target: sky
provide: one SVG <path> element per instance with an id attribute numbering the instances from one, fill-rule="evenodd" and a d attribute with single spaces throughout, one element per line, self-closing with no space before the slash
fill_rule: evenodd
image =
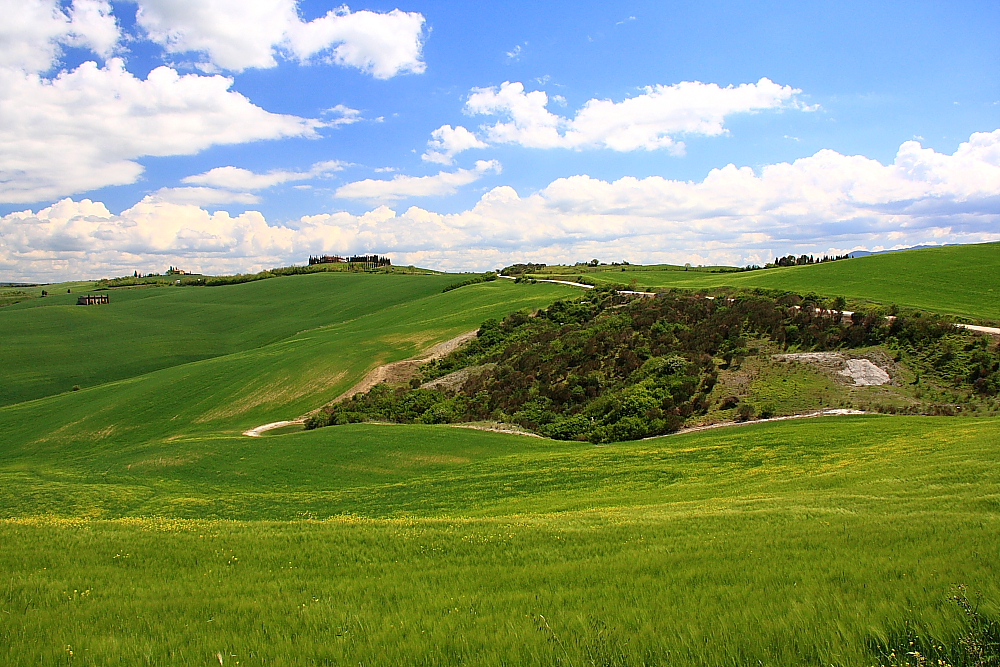
<path id="1" fill-rule="evenodd" d="M 309 255 L 379 253 L 399 264 L 480 272 L 517 262 L 572 263 L 580 261 L 760 265 L 780 255 L 830 254 L 934 244 L 1000 241 L 1000 2 L 986 1 L 674 2 L 409 1 L 344 5 L 312 0 L 0 0 L 0 255 L 0 281 L 55 281 L 164 271 L 169 266 L 215 275 L 305 263 Z"/>

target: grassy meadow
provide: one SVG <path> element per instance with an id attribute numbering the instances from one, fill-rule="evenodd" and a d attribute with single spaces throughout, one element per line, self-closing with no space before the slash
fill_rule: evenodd
<path id="1" fill-rule="evenodd" d="M 686 270 L 679 266 L 574 267 L 547 267 L 544 273 L 534 275 L 539 278 L 584 276 L 596 283 L 629 284 L 634 278 L 637 289 L 658 288 L 706 289 L 719 287 L 760 288 L 786 290 L 803 294 L 812 292 L 824 296 L 844 296 L 856 301 L 868 301 L 955 315 L 971 319 L 1000 320 L 1000 242 L 985 244 L 949 246 L 884 254 L 804 266 L 774 268 L 761 271 L 717 273 L 718 267 Z"/>
<path id="2" fill-rule="evenodd" d="M 382 664 L 693 664 L 697 665 L 878 664 L 870 646 L 910 624 L 952 646 L 964 627 L 961 611 L 945 600 L 959 582 L 994 602 L 1000 598 L 995 571 L 1000 541 L 1000 475 L 995 466 L 1000 423 L 994 419 L 850 417 L 752 425 L 602 447 L 441 426 L 357 425 L 263 438 L 181 441 L 170 461 L 152 449 L 98 454 L 66 464 L 51 461 L 62 474 L 57 483 L 79 490 L 72 511 L 60 496 L 4 498 L 3 507 L 25 515 L 0 521 L 0 562 L 7 575 L 0 598 L 0 658 L 5 664 L 182 665 L 238 664 L 249 665 Z M 110 508 L 108 497 L 135 499 Z"/>
<path id="3" fill-rule="evenodd" d="M 379 309 L 379 291 L 390 291 L 384 279 L 397 276 L 369 276 L 365 289 L 324 292 L 326 301 L 354 300 L 354 318 L 305 330 L 269 345 L 190 363 L 186 363 L 76 391 L 67 392 L 0 408 L 0 432 L 4 433 L 6 453 L 26 452 L 31 457 L 42 448 L 74 455 L 81 450 L 118 447 L 125 443 L 168 442 L 195 434 L 236 435 L 249 428 L 273 421 L 293 419 L 334 399 L 378 365 L 407 358 L 428 347 L 476 328 L 482 320 L 522 308 L 536 308 L 574 292 L 574 288 L 542 284 L 523 287 L 502 280 L 443 293 L 438 291 Z M 282 282 L 294 287 L 301 280 L 340 274 L 319 274 L 315 276 L 284 278 L 231 287 L 176 290 L 196 296 Z M 60 372 L 65 366 L 61 359 L 46 357 L 31 371 L 42 376 Z M 108 340 L 108 357 L 117 354 L 117 347 Z M 421 283 L 429 277 L 416 276 L 401 279 Z M 16 388 L 17 376 L 4 379 Z M 105 307 L 79 307 L 79 310 L 98 310 Z M 366 300 L 372 310 L 364 313 Z M 216 317 L 211 310 L 204 319 Z"/>
<path id="4" fill-rule="evenodd" d="M 0 537 L 0 665 L 27 665 L 889 665 L 881 649 L 913 649 L 899 638 L 910 628 L 922 653 L 959 665 L 968 619 L 948 598 L 960 583 L 983 595 L 982 612 L 1000 616 L 1000 419 L 992 417 L 843 416 L 752 424 L 603 446 L 446 426 L 361 424 L 243 437 L 246 428 L 299 416 L 335 398 L 377 365 L 402 359 L 516 309 L 537 308 L 580 291 L 567 286 L 496 281 L 441 292 L 456 276 L 315 274 L 222 287 L 115 290 L 109 306 L 77 308 L 50 296 L 0 310 Z M 761 401 L 793 401 L 830 390 L 810 371 L 796 369 L 779 392 L 775 380 L 749 386 Z M 954 301 L 988 319 L 991 302 L 981 283 L 959 283 Z M 863 259 L 773 271 L 789 274 L 866 266 Z M 875 300 L 905 304 L 888 287 Z M 702 277 L 769 277 L 772 271 Z"/>
<path id="5" fill-rule="evenodd" d="M 429 275 L 419 276 L 320 273 L 267 280 L 217 288 L 191 287 L 155 287 L 111 290 L 108 306 L 76 307 L 77 294 L 63 293 L 7 307 L 0 317 L 0 361 L 4 382 L 0 383 L 0 406 L 71 390 L 73 386 L 90 387 L 190 362 L 255 349 L 309 329 L 347 322 L 436 294 L 455 281 L 455 276 Z M 29 329 L 32 335 L 16 335 Z"/>

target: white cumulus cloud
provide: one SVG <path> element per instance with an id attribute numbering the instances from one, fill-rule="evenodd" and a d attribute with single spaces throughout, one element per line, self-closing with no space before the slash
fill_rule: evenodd
<path id="1" fill-rule="evenodd" d="M 315 163 L 309 171 L 299 172 L 280 170 L 273 170 L 263 174 L 258 174 L 247 169 L 230 166 L 217 167 L 203 173 L 182 178 L 181 182 L 195 187 L 162 188 L 150 196 L 150 201 L 181 204 L 205 205 L 235 203 L 251 204 L 259 202 L 260 198 L 249 191 L 265 189 L 284 183 L 302 181 L 327 176 L 332 173 L 343 170 L 345 163 L 336 160 Z"/>
<path id="2" fill-rule="evenodd" d="M 468 210 L 446 215 L 413 206 L 400 214 L 384 204 L 360 216 L 343 212 L 307 216 L 284 224 L 270 223 L 255 210 L 236 216 L 149 197 L 116 216 L 99 202 L 65 200 L 36 212 L 28 210 L 0 217 L 0 274 L 14 281 L 131 274 L 133 270 L 162 270 L 168 263 L 217 274 L 304 262 L 308 254 L 370 252 L 391 255 L 397 263 L 456 269 L 486 269 L 515 261 L 568 262 L 591 259 L 708 264 L 764 263 L 778 254 L 818 253 L 945 243 L 1000 241 L 1000 131 L 972 134 L 951 156 L 910 141 L 902 144 L 893 163 L 885 165 L 863 156 L 846 156 L 827 149 L 793 162 L 768 165 L 759 171 L 732 165 L 711 171 L 700 183 L 657 178 L 621 178 L 613 183 L 583 175 L 556 180 L 537 193 L 522 197 L 510 186 L 495 187 Z M 413 193 L 442 186 L 439 182 L 406 178 L 396 186 Z M 393 181 L 379 181 L 363 198 L 376 198 L 392 192 Z"/>
<path id="3" fill-rule="evenodd" d="M 725 87 L 695 81 L 646 87 L 640 95 L 620 101 L 591 99 L 571 118 L 551 113 L 547 108 L 549 98 L 543 90 L 526 92 L 521 82 L 505 82 L 498 88 L 474 88 L 464 109 L 468 114 L 501 116 L 502 120 L 483 128 L 489 141 L 497 143 L 513 143 L 536 148 L 607 148 L 618 151 L 666 149 L 681 154 L 685 147 L 676 137 L 688 134 L 715 136 L 725 132 L 724 121 L 728 115 L 803 105 L 795 100 L 800 90 L 762 78 L 758 82 Z"/>
<path id="4" fill-rule="evenodd" d="M 111 4 L 105 0 L 75 0 L 66 11 L 57 0 L 0 0 L 0 66 L 31 72 L 45 72 L 56 63 L 63 45 L 88 48 L 103 57 L 109 57 L 120 40 L 120 31 L 112 12 Z"/>
<path id="5" fill-rule="evenodd" d="M 444 125 L 432 132 L 432 139 L 428 141 L 429 150 L 422 155 L 422 160 L 447 165 L 454 164 L 454 155 L 473 148 L 485 148 L 488 144 L 482 141 L 466 128 L 462 126 L 453 127 L 449 125 Z"/>
<path id="6" fill-rule="evenodd" d="M 342 104 L 339 104 L 327 110 L 323 114 L 336 116 L 325 123 L 329 126 L 338 127 L 344 125 L 348 125 L 353 124 L 362 120 L 361 113 L 359 110 L 348 107 Z"/>
<path id="7" fill-rule="evenodd" d="M 279 55 L 305 62 L 317 59 L 359 69 L 379 79 L 386 79 L 402 73 L 419 73 L 425 70 L 422 54 L 424 16 L 418 13 L 393 10 L 384 14 L 365 10 L 353 12 L 345 5 L 309 22 L 301 20 L 297 0 L 139 0 L 138 22 L 151 39 L 172 53 L 196 52 L 203 55 L 206 64 L 230 71 L 275 67 Z"/>
<path id="8" fill-rule="evenodd" d="M 458 187 L 472 183 L 489 172 L 500 173 L 501 165 L 496 161 L 477 161 L 474 169 L 459 169 L 453 172 L 440 172 L 436 175 L 419 177 L 396 175 L 392 180 L 376 179 L 367 179 L 346 184 L 337 189 L 335 195 L 339 198 L 377 201 L 392 200 L 414 197 L 439 196 L 454 194 Z"/>
<path id="9" fill-rule="evenodd" d="M 33 202 L 106 186 L 133 183 L 143 171 L 137 157 L 193 154 L 212 146 L 288 137 L 314 137 L 321 121 L 267 112 L 231 89 L 233 80 L 220 76 L 180 75 L 170 67 L 157 67 L 143 80 L 126 71 L 122 60 L 113 58 L 102 68 L 89 61 L 50 80 L 22 70 L 0 68 L 0 202 Z"/>

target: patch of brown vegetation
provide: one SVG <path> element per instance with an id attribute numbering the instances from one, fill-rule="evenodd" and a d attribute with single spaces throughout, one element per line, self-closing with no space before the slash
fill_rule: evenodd
<path id="1" fill-rule="evenodd" d="M 470 378 L 489 371 L 497 366 L 493 363 L 474 366 L 470 366 L 456 371 L 422 384 L 420 388 L 425 389 L 436 389 L 458 391 Z"/>

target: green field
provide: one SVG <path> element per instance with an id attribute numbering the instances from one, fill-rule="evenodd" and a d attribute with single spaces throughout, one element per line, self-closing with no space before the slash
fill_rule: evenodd
<path id="1" fill-rule="evenodd" d="M 1000 615 L 1000 468 L 1000 418 L 853 416 L 755 424 L 603 446 L 445 426 L 355 425 L 244 438 L 246 428 L 298 416 L 335 398 L 378 364 L 403 359 L 492 318 L 580 293 L 575 287 L 497 281 L 440 292 L 457 277 L 319 274 L 213 288 L 154 288 L 113 292 L 110 306 L 78 308 L 49 297 L 0 310 L 2 389 L 7 393 L 0 419 L 0 663 L 14 665 L 324 665 L 355 664 L 614 665 L 876 665 L 879 643 L 895 646 L 908 626 L 927 641 L 916 646 L 955 663 L 969 619 L 948 598 L 959 583 L 983 594 L 982 612 Z M 786 271 L 820 271 L 866 264 L 852 260 Z M 980 287 L 967 285 L 954 299 L 976 305 Z M 760 400 L 792 400 L 805 390 L 798 388 Z"/>
<path id="2" fill-rule="evenodd" d="M 957 582 L 1000 600 L 995 571 L 1000 541 L 1000 473 L 995 466 L 1000 422 L 993 419 L 855 417 L 748 426 L 604 447 L 435 426 L 352 426 L 265 438 L 180 441 L 170 452 L 138 447 L 119 452 L 93 452 L 69 462 L 52 455 L 46 481 L 34 480 L 35 492 L 4 498 L 4 507 L 34 517 L 0 522 L 0 559 L 7 574 L 0 600 L 0 655 L 5 664 L 71 664 L 94 664 L 209 665 L 222 653 L 228 664 L 261 665 L 359 664 L 877 664 L 867 645 L 911 623 L 953 645 L 962 627 L 962 613 L 944 600 Z M 5 458 L 5 489 L 19 463 Z"/>
<path id="3" fill-rule="evenodd" d="M 0 387 L 0 406 L 71 390 L 72 386 L 90 387 L 189 362 L 258 348 L 305 330 L 347 322 L 438 293 L 456 280 L 454 276 L 438 275 L 413 276 L 318 273 L 313 275 L 274 279 L 218 288 L 148 288 L 111 290 L 108 306 L 76 307 L 77 295 L 63 293 L 7 307 L 0 317 L 0 368 L 5 369 Z M 16 335 L 30 329 L 31 336 Z"/>
<path id="4" fill-rule="evenodd" d="M 322 300 L 354 305 L 353 318 L 307 330 L 262 347 L 170 367 L 129 378 L 0 408 L 0 432 L 5 433 L 5 450 L 52 448 L 113 448 L 125 443 L 173 440 L 195 434 L 238 434 L 250 427 L 284 419 L 292 419 L 335 398 L 376 366 L 409 357 L 421 350 L 475 328 L 480 321 L 522 308 L 536 308 L 576 291 L 572 288 L 546 284 L 519 286 L 502 280 L 440 294 L 440 289 L 429 295 L 411 294 L 408 300 L 364 314 L 364 303 L 375 306 L 389 300 L 379 292 L 392 292 L 389 276 L 361 276 L 363 283 L 342 283 L 339 291 L 327 291 L 328 285 L 319 283 Z M 342 278 L 337 273 L 285 278 L 231 287 L 177 290 L 182 295 L 224 297 L 228 291 L 283 283 L 293 288 L 315 278 Z M 57 372 L 66 366 L 61 360 L 47 357 L 31 370 L 41 375 Z M 141 355 L 142 346 L 118 353 L 113 330 L 107 332 L 107 355 Z M 404 277 L 426 289 L 424 276 Z M 293 328 L 301 326 L 301 320 L 289 315 Z M 217 310 L 211 309 L 202 321 L 216 317 Z M 4 379 L 16 388 L 17 376 Z M 95 311 L 105 307 L 95 306 L 78 310 Z"/>
<path id="5" fill-rule="evenodd" d="M 656 288 L 705 289 L 728 286 L 742 288 L 758 287 L 791 291 L 803 294 L 811 292 L 825 296 L 844 296 L 854 300 L 869 301 L 993 321 L 1000 320 L 1000 243 L 963 245 L 898 252 L 819 264 L 734 273 L 717 273 L 696 269 L 684 271 L 683 267 L 652 267 L 640 266 L 616 267 L 550 267 L 536 277 L 583 276 L 597 283 L 628 283 L 635 278 L 637 289 Z"/>

